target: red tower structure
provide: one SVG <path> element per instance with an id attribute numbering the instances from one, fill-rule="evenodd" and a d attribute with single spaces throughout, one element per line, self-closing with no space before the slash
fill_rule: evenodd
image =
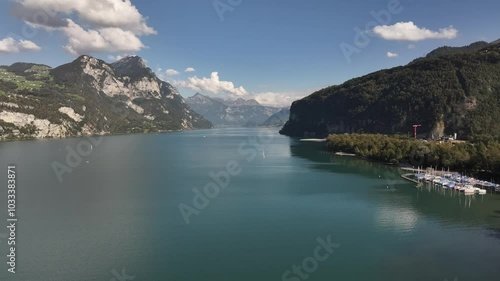
<path id="1" fill-rule="evenodd" d="M 414 129 L 414 138 L 417 139 L 417 128 L 423 126 L 421 125 L 413 125 Z"/>

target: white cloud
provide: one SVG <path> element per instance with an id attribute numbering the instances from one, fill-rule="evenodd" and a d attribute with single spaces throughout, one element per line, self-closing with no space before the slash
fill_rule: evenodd
<path id="1" fill-rule="evenodd" d="M 387 52 L 386 56 L 389 58 L 395 58 L 399 57 L 399 54 L 391 52 Z"/>
<path id="2" fill-rule="evenodd" d="M 31 41 L 25 40 L 20 40 L 18 44 L 19 45 L 19 49 L 23 51 L 39 51 L 42 49 L 38 45 Z"/>
<path id="3" fill-rule="evenodd" d="M 80 26 L 71 20 L 68 20 L 69 23 L 68 27 L 63 28 L 62 30 L 69 40 L 68 44 L 64 46 L 64 49 L 73 55 L 86 54 L 93 52 L 103 53 L 108 52 L 128 52 L 139 51 L 144 46 L 138 37 L 134 34 L 132 32 L 113 27 L 96 30 L 85 30 Z"/>
<path id="4" fill-rule="evenodd" d="M 424 28 L 420 28 L 412 22 L 400 22 L 390 26 L 385 25 L 377 26 L 372 31 L 381 38 L 386 40 L 409 41 L 414 42 L 431 39 L 453 39 L 457 37 L 458 31 L 452 26 L 446 28 L 442 28 L 438 31 L 434 31 Z"/>
<path id="5" fill-rule="evenodd" d="M 52 18 L 56 17 L 60 14 L 65 15 L 69 18 L 72 14 L 77 14 L 79 19 L 90 25 L 104 28 L 111 27 L 115 27 L 129 30 L 135 34 L 156 34 L 156 31 L 151 27 L 147 26 L 146 19 L 131 2 L 130 0 L 82 0 L 78 1 L 70 0 L 13 0 L 17 4 L 14 9 L 16 15 L 23 15 L 23 19 L 34 24 L 54 27 L 51 21 L 47 20 L 48 17 Z M 56 27 L 61 26 L 58 23 Z"/>
<path id="6" fill-rule="evenodd" d="M 196 71 L 194 68 L 190 67 L 186 68 L 184 72 L 187 73 L 192 73 Z"/>
<path id="7" fill-rule="evenodd" d="M 167 69 L 165 72 L 166 75 L 169 76 L 175 76 L 180 74 L 179 72 L 173 69 Z"/>
<path id="8" fill-rule="evenodd" d="M 416 47 L 416 45 L 414 44 L 409 44 L 408 47 L 408 49 L 415 49 Z"/>
<path id="9" fill-rule="evenodd" d="M 246 99 L 256 99 L 260 104 L 268 106 L 283 107 L 290 106 L 294 100 L 298 100 L 320 89 L 321 88 L 309 89 L 305 89 L 300 91 L 266 92 L 249 92 L 242 86 L 236 87 L 232 81 L 221 81 L 218 72 L 212 72 L 209 78 L 205 77 L 199 78 L 195 76 L 191 77 L 186 80 L 176 80 L 168 77 L 166 81 L 177 87 L 186 89 L 208 95 L 218 95 L 227 98 L 235 98 L 242 97 Z"/>
<path id="10" fill-rule="evenodd" d="M 254 94 L 253 98 L 263 105 L 269 106 L 282 107 L 291 106 L 294 100 L 298 100 L 312 93 L 314 91 L 308 92 L 296 93 L 280 93 L 270 92 L 260 93 Z"/>
<path id="11" fill-rule="evenodd" d="M 188 78 L 188 80 L 182 81 L 173 81 L 174 85 L 184 88 L 204 93 L 217 94 L 227 93 L 236 96 L 244 96 L 249 94 L 242 86 L 236 87 L 234 86 L 233 82 L 227 81 L 221 81 L 219 77 L 218 72 L 212 72 L 209 78 L 205 77 L 201 78 L 197 78 L 196 76 Z"/>
<path id="12" fill-rule="evenodd" d="M 17 41 L 11 37 L 7 37 L 7 38 L 0 40 L 0 53 L 17 53 L 23 51 L 39 51 L 42 49 L 38 45 L 31 41 L 25 40 L 21 40 Z"/>
<path id="13" fill-rule="evenodd" d="M 97 52 L 101 53 L 110 52 L 136 52 L 145 47 L 139 37 L 145 35 L 156 34 L 157 32 L 146 24 L 146 19 L 129 0 L 82 0 L 78 1 L 70 0 L 14 0 L 14 14 L 36 28 L 43 28 L 50 31 L 56 30 L 62 32 L 68 39 L 68 44 L 64 46 L 65 50 L 76 55 Z"/>

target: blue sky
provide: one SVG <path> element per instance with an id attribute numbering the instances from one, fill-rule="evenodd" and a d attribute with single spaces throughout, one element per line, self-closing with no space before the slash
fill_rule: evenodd
<path id="1" fill-rule="evenodd" d="M 198 91 L 208 95 L 254 97 L 266 104 L 285 105 L 316 90 L 380 69 L 403 65 L 437 47 L 445 45 L 457 46 L 466 45 L 479 40 L 493 41 L 500 38 L 500 0 L 461 1 L 443 0 L 341 0 L 337 1 L 259 0 L 182 0 L 150 1 L 94 0 L 78 1 L 62 0 L 17 0 L 0 2 L 0 64 L 9 64 L 19 61 L 42 63 L 55 66 L 71 61 L 79 54 L 89 54 L 109 61 L 125 55 L 139 55 L 164 79 L 174 84 L 185 97 Z M 340 45 L 353 47 L 355 51 L 347 60 Z M 355 28 L 359 29 L 369 40 L 356 40 Z M 195 68 L 195 72 L 184 73 L 187 67 Z M 63 27 L 53 23 L 62 21 L 68 25 Z M 372 13 L 391 16 L 377 18 Z M 97 38 L 95 43 L 88 38 Z"/>

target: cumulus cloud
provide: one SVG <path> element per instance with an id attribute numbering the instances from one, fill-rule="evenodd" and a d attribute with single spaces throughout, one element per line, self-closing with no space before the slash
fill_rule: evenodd
<path id="1" fill-rule="evenodd" d="M 24 20 L 37 25 L 42 25 L 52 27 L 60 27 L 66 25 L 64 16 L 68 17 L 74 14 L 81 20 L 87 24 L 98 27 L 114 27 L 126 29 L 131 31 L 135 34 L 154 34 L 157 32 L 151 27 L 147 26 L 146 19 L 131 2 L 130 0 L 82 0 L 78 1 L 70 0 L 14 0 L 15 4 L 13 10 L 15 15 L 22 16 Z M 54 21 L 57 17 L 60 21 Z"/>
<path id="2" fill-rule="evenodd" d="M 218 72 L 212 72 L 210 77 L 199 78 L 195 76 L 191 77 L 186 80 L 175 80 L 171 78 L 167 78 L 167 81 L 177 87 L 187 89 L 204 94 L 224 96 L 230 98 L 236 98 L 241 97 L 245 99 L 256 99 L 260 104 L 268 106 L 283 107 L 290 106 L 293 101 L 300 99 L 320 89 L 306 89 L 301 91 L 275 92 L 267 91 L 269 92 L 256 92 L 258 93 L 249 92 L 242 86 L 236 87 L 232 81 L 221 81 Z"/>
<path id="3" fill-rule="evenodd" d="M 408 22 L 400 22 L 395 24 L 391 26 L 386 25 L 376 26 L 372 31 L 378 36 L 386 40 L 407 41 L 415 42 L 424 40 L 433 39 L 452 39 L 456 38 L 458 34 L 458 30 L 457 30 L 451 26 L 447 28 L 442 28 L 437 31 L 433 31 L 425 28 L 421 28 L 416 25 L 412 21 Z"/>
<path id="4" fill-rule="evenodd" d="M 69 26 L 61 29 L 68 38 L 68 44 L 63 47 L 65 50 L 74 55 L 85 54 L 93 52 L 101 53 L 110 52 L 118 52 L 137 51 L 144 47 L 144 46 L 138 37 L 131 32 L 118 28 L 113 27 L 96 30 L 86 30 L 71 20 L 69 20 Z"/>
<path id="5" fill-rule="evenodd" d="M 192 73 L 196 71 L 193 67 L 189 67 L 187 68 L 186 68 L 184 72 L 187 73 Z"/>
<path id="6" fill-rule="evenodd" d="M 39 51 L 42 49 L 38 45 L 31 41 L 25 40 L 21 40 L 17 41 L 11 37 L 7 37 L 7 38 L 0 40 L 0 53 L 17 53 L 23 51 Z"/>
<path id="7" fill-rule="evenodd" d="M 13 14 L 21 18 L 33 27 L 60 31 L 68 38 L 68 44 L 64 46 L 65 50 L 76 55 L 94 52 L 111 52 L 138 51 L 145 47 L 139 37 L 145 35 L 156 34 L 155 30 L 146 24 L 146 19 L 129 0 L 82 0 L 78 1 L 68 0 L 14 0 Z"/>
<path id="8" fill-rule="evenodd" d="M 399 54 L 391 52 L 387 52 L 386 56 L 389 58 L 395 58 L 399 57 Z"/>
<path id="9" fill-rule="evenodd" d="M 254 99 L 258 101 L 260 104 L 268 106 L 281 107 L 290 106 L 293 102 L 302 98 L 312 93 L 308 91 L 307 92 L 289 93 L 282 93 L 270 92 L 260 93 L 254 94 Z"/>
<path id="10" fill-rule="evenodd" d="M 56 1 L 41 1 L 37 3 L 30 3 L 33 1 L 26 1 L 12 0 L 13 3 L 11 11 L 12 15 L 22 19 L 33 26 L 49 28 L 58 28 L 67 26 L 68 24 L 67 20 L 63 17 L 61 17 L 57 9 L 53 6 L 57 4 Z M 47 6 L 40 7 L 42 2 L 46 4 Z"/>
<path id="11" fill-rule="evenodd" d="M 175 76 L 180 74 L 177 70 L 171 69 L 167 69 L 165 72 L 166 75 L 169 76 Z"/>
<path id="12" fill-rule="evenodd" d="M 244 96 L 249 94 L 242 86 L 236 87 L 234 86 L 233 82 L 220 80 L 218 72 L 212 72 L 209 78 L 205 77 L 201 78 L 195 76 L 191 77 L 184 81 L 173 81 L 176 86 L 204 93 L 217 94 L 225 93 L 230 94 L 236 96 Z"/>

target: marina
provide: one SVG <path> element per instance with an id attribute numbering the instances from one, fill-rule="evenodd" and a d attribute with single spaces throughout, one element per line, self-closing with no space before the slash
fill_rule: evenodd
<path id="1" fill-rule="evenodd" d="M 495 183 L 477 179 L 463 175 L 459 173 L 447 171 L 437 171 L 431 168 L 429 168 L 424 171 L 420 169 L 403 168 L 403 170 L 413 172 L 401 175 L 401 177 L 409 181 L 416 183 L 417 187 L 421 187 L 425 183 L 434 185 L 442 188 L 443 189 L 448 189 L 467 194 L 478 194 L 483 195 L 489 193 L 487 192 L 494 193 L 500 192 L 500 185 Z"/>

